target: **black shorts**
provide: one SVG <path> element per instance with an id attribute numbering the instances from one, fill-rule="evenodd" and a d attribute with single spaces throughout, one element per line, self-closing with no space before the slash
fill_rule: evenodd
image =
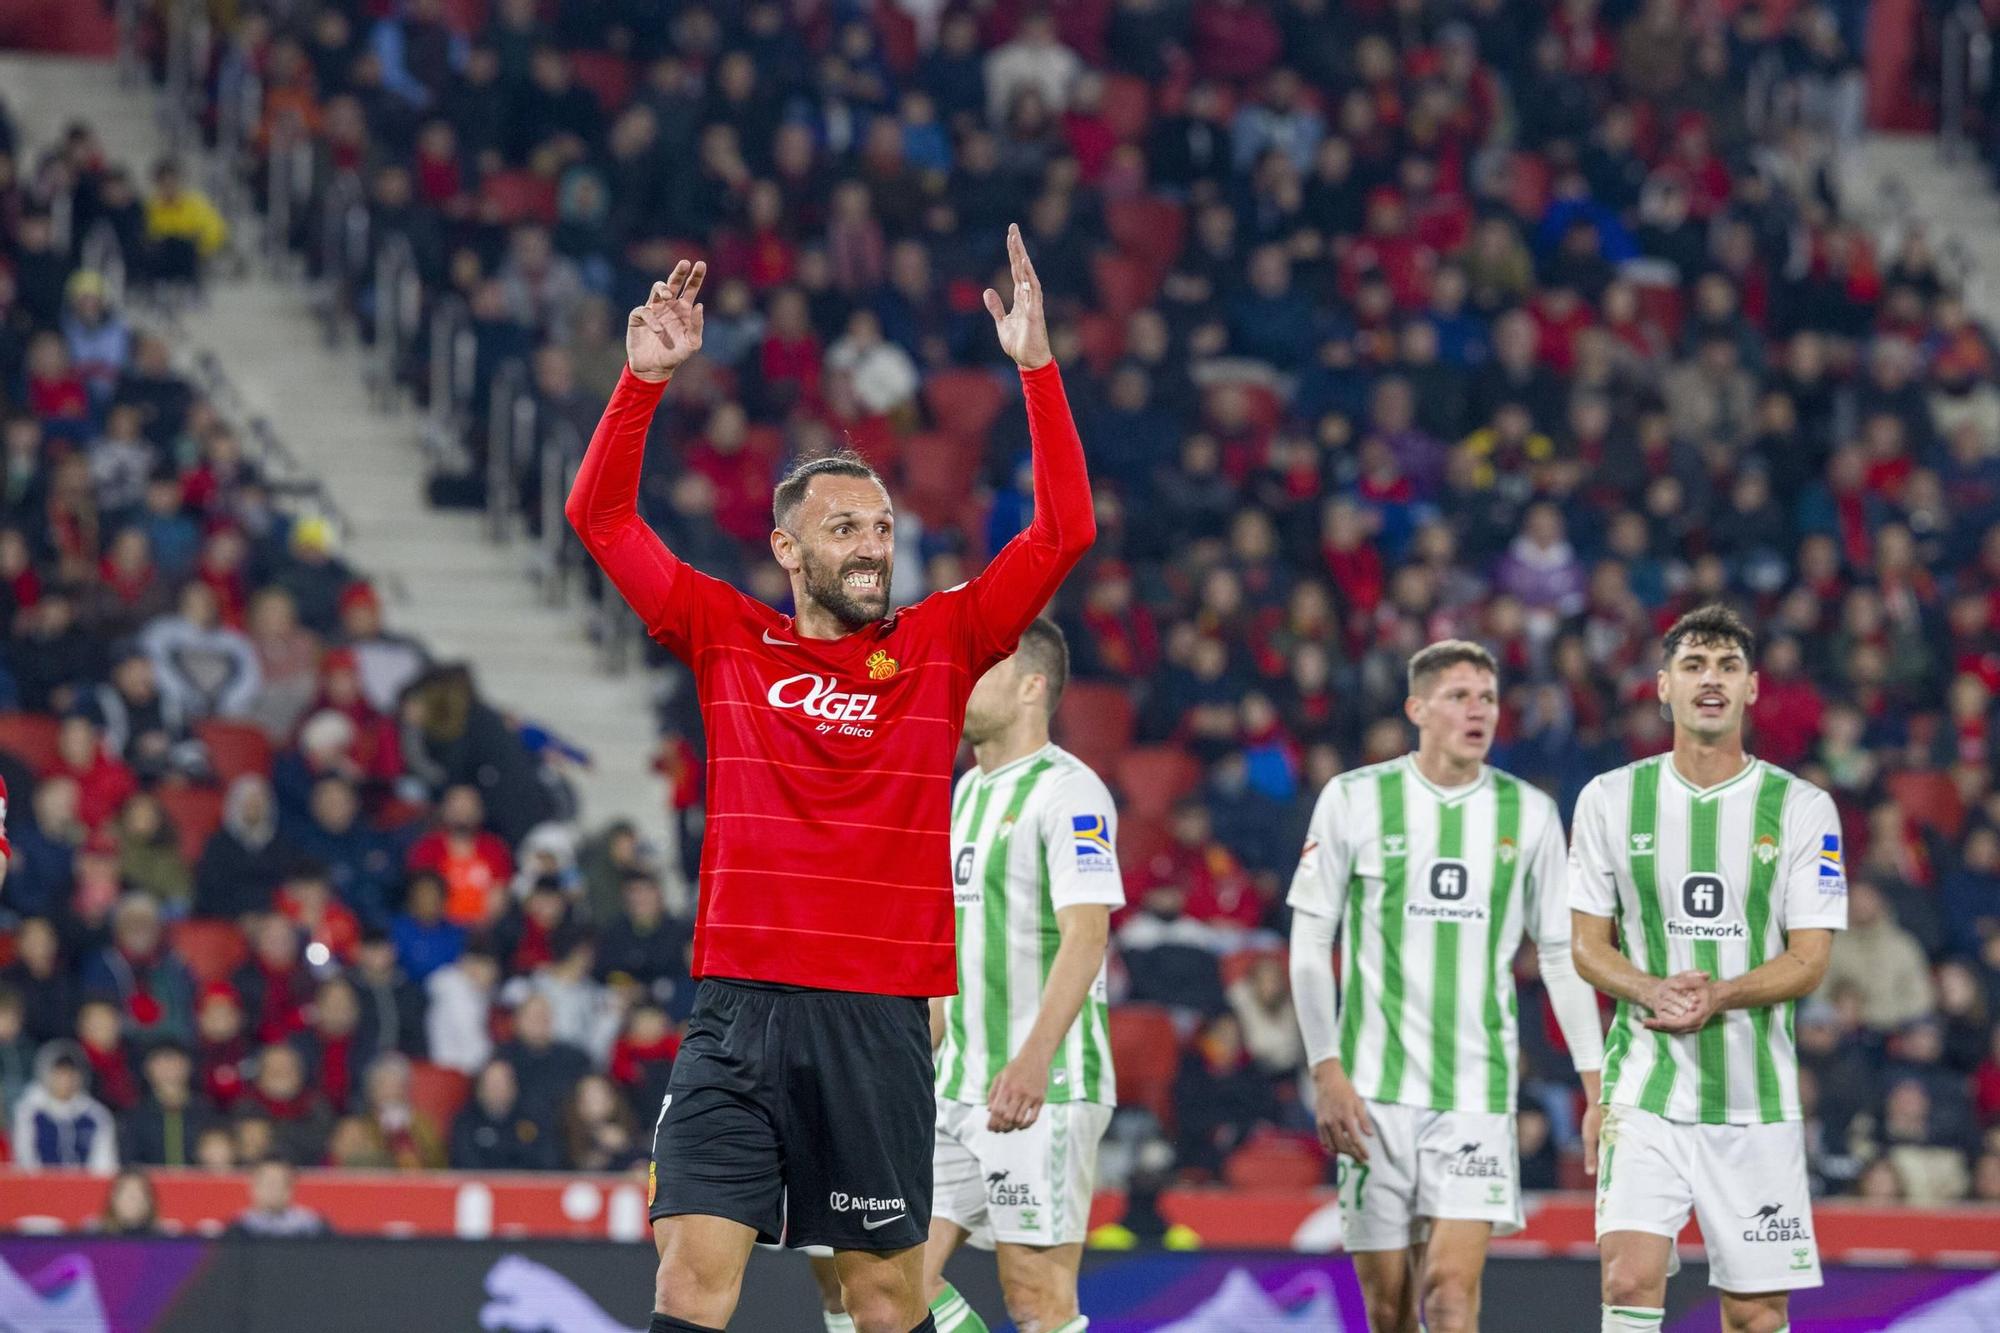
<path id="1" fill-rule="evenodd" d="M 704 978 L 675 1063 L 654 1132 L 650 1219 L 687 1213 L 723 1217 L 755 1228 L 761 1241 L 871 1251 L 896 1251 L 925 1243 L 931 1214 L 935 1106 L 928 1006 L 924 999 L 790 988 Z"/>

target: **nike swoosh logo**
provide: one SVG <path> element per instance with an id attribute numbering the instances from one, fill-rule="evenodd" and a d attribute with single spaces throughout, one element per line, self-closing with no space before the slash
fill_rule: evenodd
<path id="1" fill-rule="evenodd" d="M 769 645 L 778 646 L 798 646 L 792 641 L 773 637 L 771 631 L 767 629 L 762 634 L 763 642 Z"/>
<path id="2" fill-rule="evenodd" d="M 861 1223 L 864 1230 L 872 1231 L 907 1216 L 907 1213 L 899 1213 L 894 1215 L 878 1219 L 871 1220 L 864 1218 Z"/>

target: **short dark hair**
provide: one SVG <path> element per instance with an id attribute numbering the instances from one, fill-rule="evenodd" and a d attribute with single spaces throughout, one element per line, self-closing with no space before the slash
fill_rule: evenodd
<path id="1" fill-rule="evenodd" d="M 1049 716 L 1053 716 L 1065 688 L 1070 670 L 1070 657 L 1065 635 L 1058 625 L 1045 617 L 1034 620 L 1023 630 L 1016 652 L 1031 670 L 1044 676 L 1047 683 L 1045 707 Z"/>
<path id="2" fill-rule="evenodd" d="M 805 498 L 813 479 L 823 475 L 843 476 L 871 480 L 882 485 L 880 476 L 861 456 L 851 450 L 844 449 L 803 460 L 793 465 L 774 490 L 772 507 L 775 525 L 781 528 L 788 528 Z"/>
<path id="3" fill-rule="evenodd" d="M 1482 645 L 1467 640 L 1447 639 L 1428 645 L 1411 657 L 1407 671 L 1408 691 L 1413 697 L 1422 694 L 1437 675 L 1456 665 L 1468 664 L 1492 674 L 1497 678 L 1499 674 L 1497 662 L 1490 651 Z"/>
<path id="4" fill-rule="evenodd" d="M 1732 645 L 1740 650 L 1747 663 L 1754 663 L 1756 642 L 1754 633 L 1733 609 L 1721 603 L 1711 603 L 1688 612 L 1676 620 L 1662 638 L 1663 661 L 1671 662 L 1681 647 L 1690 644 L 1711 646 Z"/>

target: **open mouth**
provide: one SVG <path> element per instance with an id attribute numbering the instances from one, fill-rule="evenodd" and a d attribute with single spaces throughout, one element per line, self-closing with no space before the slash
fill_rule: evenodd
<path id="1" fill-rule="evenodd" d="M 881 586 L 881 571 L 874 569 L 851 570 L 843 576 L 843 585 L 852 591 L 870 591 L 879 590 Z"/>
<path id="2" fill-rule="evenodd" d="M 1696 696 L 1695 707 L 1698 713 L 1708 716 L 1718 716 L 1726 711 L 1728 704 L 1726 696 L 1716 691 L 1707 691 Z"/>

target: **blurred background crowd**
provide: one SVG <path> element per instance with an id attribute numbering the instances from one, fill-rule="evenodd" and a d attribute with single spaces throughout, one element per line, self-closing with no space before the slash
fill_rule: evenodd
<path id="1" fill-rule="evenodd" d="M 1057 734 L 1120 792 L 1128 903 L 1115 932 L 1113 1033 L 1121 1096 L 1107 1176 L 1301 1185 L 1331 1177 L 1313 1142 L 1283 956 L 1284 892 L 1314 797 L 1330 776 L 1403 750 L 1403 663 L 1423 643 L 1454 634 L 1491 645 L 1506 669 L 1499 763 L 1571 802 L 1589 777 L 1667 744 L 1652 692 L 1658 632 L 1681 610 L 1720 597 L 1764 632 L 1753 750 L 1834 792 L 1849 840 L 1853 923 L 1798 1027 L 1817 1187 L 1877 1200 L 2000 1200 L 2000 795 L 1991 791 L 2000 620 L 2000 362 L 1919 227 L 1863 230 L 1841 193 L 1840 152 L 1860 133 L 1863 3 L 1686 4 L 1685 0 L 1075 0 L 1045 9 L 1015 1 L 241 0 L 214 6 L 203 107 L 232 179 L 267 202 L 334 313 L 375 331 L 389 271 L 398 305 L 463 336 L 398 340 L 390 369 L 451 422 L 430 488 L 439 505 L 507 505 L 533 529 L 619 373 L 622 312 L 681 256 L 711 262 L 705 353 L 676 377 L 649 449 L 643 506 L 681 556 L 782 607 L 787 586 L 764 552 L 771 481 L 791 457 L 845 441 L 881 468 L 899 499 L 898 601 L 958 582 L 1028 520 L 1025 419 L 979 303 L 1017 218 L 1043 280 L 1098 499 L 1100 541 L 1053 606 L 1077 662 Z M 270 485 L 252 449 L 145 322 L 149 304 L 193 299 L 234 248 L 222 215 L 176 163 L 109 163 L 84 125 L 57 144 L 0 153 L 0 631 L 0 767 L 13 797 L 0 1065 L 16 1161 L 243 1163 L 621 1169 L 638 1163 L 683 1016 L 704 751 L 689 677 L 657 658 L 674 836 L 660 846 L 573 808 L 560 741 L 487 705 L 468 673 L 382 623 L 381 597 L 338 557 L 338 525 Z M 1530 1187 L 1579 1184 L 1574 1079 L 1524 957 L 1522 1169 Z M 496 393 L 532 403 L 532 429 L 504 431 Z"/>

